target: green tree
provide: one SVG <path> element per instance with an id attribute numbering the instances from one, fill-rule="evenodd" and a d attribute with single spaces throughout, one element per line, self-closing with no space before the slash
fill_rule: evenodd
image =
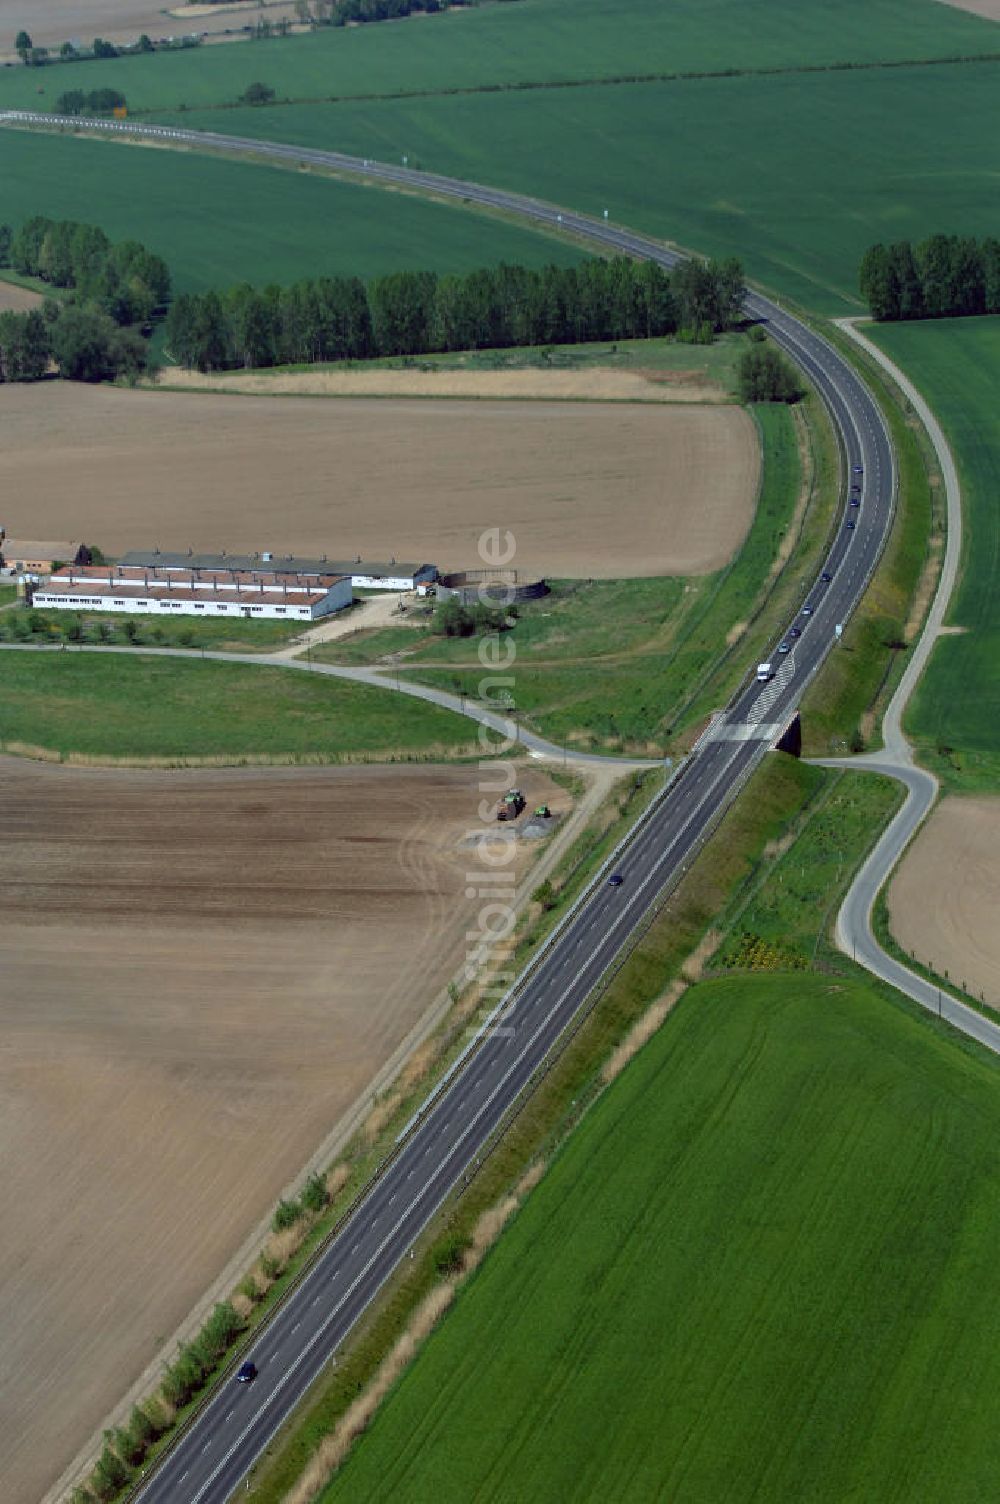
<path id="1" fill-rule="evenodd" d="M 796 402 L 802 395 L 802 387 L 795 369 L 772 345 L 755 342 L 741 356 L 738 367 L 738 378 L 741 398 L 745 403 L 760 402 Z"/>
<path id="2" fill-rule="evenodd" d="M 10 225 L 0 223 L 0 268 L 9 267 L 13 233 Z"/>
<path id="3" fill-rule="evenodd" d="M 318 1173 L 314 1173 L 308 1178 L 302 1192 L 300 1201 L 303 1208 L 315 1214 L 320 1213 L 328 1205 L 330 1198 L 326 1180 L 324 1176 Z"/>
<path id="4" fill-rule="evenodd" d="M 260 81 L 254 81 L 249 84 L 239 98 L 240 103 L 251 106 L 260 106 L 271 102 L 275 97 L 275 89 Z"/>
<path id="5" fill-rule="evenodd" d="M 30 36 L 26 31 L 22 29 L 17 34 L 15 41 L 15 49 L 21 59 L 23 64 L 28 65 L 31 52 L 33 48 L 32 40 Z"/>
<path id="6" fill-rule="evenodd" d="M 301 1216 L 301 1208 L 297 1202 L 283 1198 L 278 1203 L 272 1218 L 272 1228 L 274 1232 L 280 1232 L 294 1225 Z"/>

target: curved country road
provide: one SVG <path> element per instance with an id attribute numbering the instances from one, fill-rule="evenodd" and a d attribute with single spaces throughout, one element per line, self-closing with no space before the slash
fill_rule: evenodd
<path id="1" fill-rule="evenodd" d="M 871 917 L 875 900 L 936 801 L 939 789 L 937 777 L 914 763 L 912 749 L 901 727 L 902 715 L 936 643 L 957 578 L 962 542 L 961 494 L 956 465 L 944 433 L 925 400 L 899 367 L 857 329 L 854 320 L 839 320 L 838 325 L 884 368 L 912 405 L 930 436 L 943 475 L 947 509 L 947 541 L 941 576 L 922 632 L 883 718 L 883 751 L 846 759 L 819 760 L 821 765 L 842 769 L 874 771 L 901 781 L 907 789 L 906 799 L 861 868 L 845 896 L 836 921 L 837 946 L 872 973 L 994 1051 L 1000 1053 L 1000 1025 L 988 1019 L 896 960 L 879 945 L 872 928 Z"/>

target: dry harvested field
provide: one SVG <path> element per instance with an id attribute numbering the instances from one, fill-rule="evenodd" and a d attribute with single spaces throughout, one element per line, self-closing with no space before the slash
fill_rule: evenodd
<path id="1" fill-rule="evenodd" d="M 757 433 L 747 412 L 737 407 L 657 404 L 265 398 L 125 390 L 56 382 L 5 388 L 2 407 L 20 442 L 0 451 L 0 490 L 11 535 L 83 537 L 113 555 L 134 547 L 288 552 L 429 561 L 445 569 L 478 565 L 477 540 L 487 528 L 508 527 L 516 538 L 515 566 L 544 575 L 590 577 L 703 573 L 724 564 L 742 542 L 752 518 L 760 461 Z"/>
<path id="2" fill-rule="evenodd" d="M 162 379 L 171 388 L 259 395 L 305 395 L 572 400 L 718 403 L 730 401 L 722 387 L 705 380 L 696 372 L 656 370 L 623 370 L 591 366 L 576 370 L 546 370 L 539 368 L 469 371 L 448 365 L 411 369 L 355 366 L 288 371 L 236 371 L 214 374 L 171 368 Z"/>
<path id="3" fill-rule="evenodd" d="M 991 21 L 1000 21 L 1000 0 L 943 0 L 948 5 L 972 13 Z"/>
<path id="4" fill-rule="evenodd" d="M 160 773 L 68 769 L 1 759 L 4 855 L 0 889 L 0 1126 L 0 1200 L 6 1210 L 0 1252 L 0 1450 L 5 1504 L 35 1504 L 171 1335 L 271 1206 L 413 1028 L 457 966 L 472 906 L 464 896 L 472 855 L 462 841 L 477 824 L 476 769 L 388 768 Z M 565 810 L 568 797 L 530 766 L 522 774 L 526 794 Z"/>
<path id="5" fill-rule="evenodd" d="M 40 306 L 43 300 L 41 295 L 29 289 L 23 288 L 15 284 L 0 280 L 0 312 L 10 311 L 19 312 L 24 312 Z"/>
<path id="6" fill-rule="evenodd" d="M 939 804 L 905 856 L 888 890 L 890 927 L 898 942 L 925 964 L 962 985 L 994 1007 L 1000 1008 L 1000 928 L 997 923 L 997 894 L 1000 889 L 1000 798 L 947 797 Z"/>
<path id="7" fill-rule="evenodd" d="M 171 11 L 152 0 L 33 0 L 29 6 L 22 0 L 0 0 L 0 54 L 13 56 L 13 39 L 22 26 L 27 29 L 36 45 L 52 46 L 74 38 L 88 44 L 96 35 L 116 42 L 134 41 L 142 32 L 155 39 L 199 31 L 213 31 L 244 24 L 243 6 L 178 6 Z M 269 4 L 264 14 L 271 19 L 294 15 L 294 4 Z"/>

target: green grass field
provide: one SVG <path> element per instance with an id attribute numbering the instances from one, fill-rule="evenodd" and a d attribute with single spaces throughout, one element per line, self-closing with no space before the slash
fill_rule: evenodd
<path id="1" fill-rule="evenodd" d="M 295 671 L 134 655 L 67 651 L 47 653 L 4 651 L 0 657 L 3 692 L 0 747 L 9 751 L 42 749 L 55 755 L 99 762 L 116 760 L 325 761 L 377 759 L 409 759 L 473 755 L 476 746 L 467 722 L 448 712 L 395 694 Z"/>
<path id="2" fill-rule="evenodd" d="M 1000 519 L 996 503 L 1000 482 L 1000 319 L 965 319 L 874 327 L 870 332 L 879 345 L 908 373 L 940 419 L 958 464 L 963 496 L 963 549 L 961 573 L 947 621 L 961 632 L 938 641 L 907 716 L 907 728 L 919 742 L 922 757 L 953 787 L 967 790 L 996 789 L 1000 783 Z"/>
<path id="3" fill-rule="evenodd" d="M 991 1495 L 1000 1459 L 1000 1286 L 993 1231 L 1000 1213 L 998 1066 L 893 1006 L 862 982 L 785 976 L 702 983 L 589 1115 L 394 1393 L 322 1501 L 519 1499 L 739 1501 L 752 1499 L 977 1501 Z"/>
<path id="4" fill-rule="evenodd" d="M 655 73 L 711 72 L 737 68 L 792 68 L 945 56 L 997 50 L 995 33 L 980 19 L 947 11 L 928 0 L 840 0 L 835 7 L 804 7 L 796 0 L 770 0 L 750 6 L 738 0 L 621 0 L 612 8 L 602 0 L 523 0 L 517 5 L 489 4 L 477 9 L 398 24 L 320 31 L 309 36 L 97 62 L 91 61 L 39 70 L 16 67 L 0 71 L 0 107 L 51 108 L 64 90 L 110 86 L 124 92 L 133 110 L 219 105 L 235 100 L 252 80 L 265 80 L 281 98 L 320 98 L 380 95 L 414 89 L 434 91 Z M 236 13 L 227 24 L 242 25 L 248 17 Z"/>
<path id="5" fill-rule="evenodd" d="M 751 278 L 824 314 L 858 311 L 857 268 L 866 246 L 879 239 L 921 238 L 940 229 L 980 235 L 992 233 L 991 186 L 1000 167 L 1000 146 L 993 124 L 1000 63 L 703 79 L 667 83 L 301 105 L 226 114 L 226 128 L 395 161 L 405 152 L 414 166 L 535 194 L 596 215 L 608 207 L 612 218 L 709 254 L 739 254 Z M 176 117 L 190 125 L 216 128 L 219 117 L 208 114 Z"/>
<path id="6" fill-rule="evenodd" d="M 35 213 L 99 224 L 114 239 L 137 238 L 168 260 L 176 291 L 229 286 L 239 281 L 289 283 L 299 278 L 341 274 L 369 277 L 400 269 L 469 270 L 503 260 L 536 266 L 577 261 L 582 253 L 566 243 L 493 218 L 399 194 L 393 194 L 276 168 L 70 137 L 3 131 L 0 143 L 5 168 L 0 221 L 16 225 Z"/>
<path id="7" fill-rule="evenodd" d="M 662 752 L 677 729 L 699 714 L 709 685 L 720 704 L 752 660 L 756 642 L 753 631 L 728 653 L 725 642 L 732 626 L 751 617 L 796 504 L 801 476 L 795 424 L 791 411 L 779 405 L 755 408 L 764 446 L 764 483 L 749 537 L 729 568 L 707 577 L 601 582 L 556 582 L 552 595 L 521 607 L 518 623 L 508 636 L 515 649 L 516 706 L 530 726 L 560 743 Z M 331 644 L 325 653 L 334 661 L 361 662 L 404 649 L 401 669 L 434 686 L 475 698 L 482 676 L 475 639 L 424 638 L 405 628 L 391 628 L 354 643 Z"/>
<path id="8" fill-rule="evenodd" d="M 997 27 L 931 0 L 842 0 L 835 6 L 804 7 L 795 0 L 717 0 L 664 6 L 657 0 L 525 0 L 437 18 L 145 58 L 0 72 L 0 104 L 45 106 L 64 88 L 112 83 L 137 106 L 186 124 L 344 149 L 528 191 L 650 230 L 706 253 L 740 254 L 752 277 L 825 313 L 856 308 L 856 268 L 864 248 L 875 239 L 922 236 L 941 228 L 990 234 L 992 184 L 1000 162 L 993 114 L 999 63 L 899 66 L 905 59 L 973 58 L 1000 51 Z M 468 216 L 467 247 L 453 243 L 450 215 L 412 239 L 397 195 L 350 199 L 339 190 L 286 173 L 285 186 L 265 185 L 259 171 L 229 163 L 195 166 L 154 151 L 112 173 L 94 148 L 70 141 L 25 145 L 19 135 L 4 133 L 10 218 L 37 209 L 78 214 L 93 201 L 96 162 L 110 230 L 145 237 L 174 263 L 181 286 L 245 277 L 261 282 L 330 269 L 353 243 L 364 272 L 449 255 L 480 260 L 494 230 Z M 268 81 L 289 104 L 263 109 L 218 110 L 253 79 Z M 665 74 L 674 82 L 564 87 L 568 82 Z M 515 258 L 501 237 L 489 259 Z M 322 243 L 330 266 L 315 267 L 315 244 Z M 525 82 L 553 86 L 518 92 L 508 86 Z"/>

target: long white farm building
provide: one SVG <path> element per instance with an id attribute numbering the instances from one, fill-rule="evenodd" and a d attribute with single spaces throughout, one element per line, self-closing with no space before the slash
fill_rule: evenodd
<path id="1" fill-rule="evenodd" d="M 394 557 L 388 561 L 364 560 L 360 556 L 347 560 L 314 559 L 289 555 L 276 555 L 266 551 L 256 555 L 175 553 L 156 549 L 151 551 L 134 550 L 124 555 L 121 561 L 123 567 L 176 571 L 200 570 L 205 571 L 233 570 L 243 572 L 268 570 L 280 575 L 293 575 L 302 581 L 332 574 L 349 576 L 353 586 L 365 589 L 380 589 L 411 592 L 420 584 L 430 584 L 437 578 L 437 568 L 432 564 L 397 561 Z"/>
<path id="2" fill-rule="evenodd" d="M 33 606 L 43 609 L 170 615 L 227 616 L 233 618 L 311 620 L 323 617 L 352 604 L 352 583 L 349 576 L 335 571 L 307 576 L 264 569 L 143 568 L 123 564 L 99 566 L 66 566 L 33 593 Z"/>

